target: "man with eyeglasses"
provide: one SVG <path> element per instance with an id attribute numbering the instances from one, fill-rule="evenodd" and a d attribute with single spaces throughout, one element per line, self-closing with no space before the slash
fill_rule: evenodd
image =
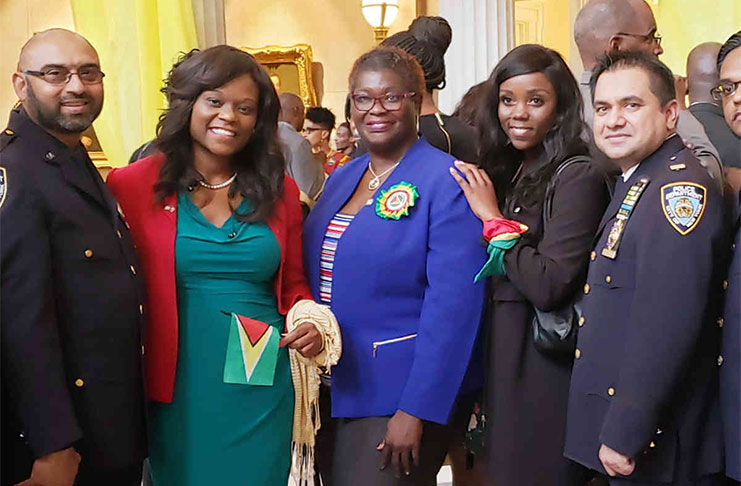
<path id="1" fill-rule="evenodd" d="M 35 34 L 22 49 L 12 83 L 20 102 L 11 114 L 8 126 L 0 135 L 0 333 L 2 384 L 1 482 L 3 486 L 19 483 L 25 486 L 138 486 L 141 481 L 142 461 L 146 454 L 145 417 L 141 362 L 144 351 L 141 338 L 144 321 L 143 295 L 132 240 L 115 202 L 80 142 L 81 136 L 101 111 L 103 100 L 103 74 L 96 51 L 83 36 L 60 28 Z"/>
<path id="2" fill-rule="evenodd" d="M 607 53 L 625 51 L 639 51 L 657 57 L 663 53 L 655 19 L 650 7 L 645 0 L 590 0 L 580 11 L 575 21 L 574 35 L 584 69 L 580 81 L 580 89 L 583 95 L 585 120 L 591 128 L 594 117 L 589 89 L 589 80 L 598 58 Z M 722 170 L 720 156 L 708 138 L 703 127 L 695 117 L 685 108 L 680 110 L 676 130 L 687 146 L 692 148 L 694 154 L 713 177 L 718 187 L 722 187 Z M 683 100 L 687 90 L 686 79 L 675 75 L 675 89 L 682 109 Z M 593 155 L 597 158 L 604 158 L 596 149 Z"/>
<path id="3" fill-rule="evenodd" d="M 689 101 L 689 110 L 702 124 L 708 136 L 720 154 L 727 180 L 732 183 L 731 176 L 732 172 L 738 173 L 738 169 L 741 165 L 741 137 L 737 136 L 729 127 L 724 118 L 721 106 L 721 95 L 713 92 L 719 86 L 719 73 L 717 63 L 717 59 L 721 44 L 716 42 L 707 42 L 696 46 L 689 54 L 687 60 L 687 77 Z"/>
<path id="4" fill-rule="evenodd" d="M 741 194 L 739 190 L 740 169 L 727 168 L 727 178 L 733 185 L 735 181 L 735 240 L 731 247 L 733 256 L 727 278 L 726 300 L 725 305 L 722 350 L 724 361 L 720 371 L 720 397 L 726 452 L 725 472 L 728 477 L 741 482 L 741 284 Z M 726 122 L 734 133 L 741 138 L 741 30 L 731 36 L 721 48 L 717 58 L 720 80 L 718 86 L 712 90 L 713 97 L 721 102 Z M 736 161 L 741 163 L 741 152 L 738 152 Z"/>
<path id="5" fill-rule="evenodd" d="M 335 122 L 335 116 L 329 109 L 322 107 L 312 107 L 307 110 L 302 133 L 303 137 L 310 143 L 313 153 L 322 154 L 325 160 L 323 166 L 324 171 L 328 176 L 335 169 L 343 165 L 349 161 L 351 158 L 342 152 L 332 149 L 330 145 L 331 134 L 334 128 Z"/>

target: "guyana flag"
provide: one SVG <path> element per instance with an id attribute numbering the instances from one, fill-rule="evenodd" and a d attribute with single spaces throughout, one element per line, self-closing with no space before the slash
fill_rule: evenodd
<path id="1" fill-rule="evenodd" d="M 234 313 L 228 313 L 231 318 L 224 371 L 224 383 L 269 386 L 273 385 L 279 346 L 280 335 L 277 329 L 265 323 Z"/>

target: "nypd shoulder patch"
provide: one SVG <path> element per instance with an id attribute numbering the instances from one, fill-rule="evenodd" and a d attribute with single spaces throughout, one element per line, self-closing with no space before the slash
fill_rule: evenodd
<path id="1" fill-rule="evenodd" d="M 6 169 L 4 167 L 0 167 L 0 206 L 1 208 L 6 198 L 7 192 L 8 182 Z"/>
<path id="2" fill-rule="evenodd" d="M 689 234 L 699 223 L 703 215 L 706 206 L 707 190 L 704 186 L 690 182 L 677 182 L 662 186 L 661 191 L 661 201 L 663 213 L 673 228 L 683 236 Z"/>

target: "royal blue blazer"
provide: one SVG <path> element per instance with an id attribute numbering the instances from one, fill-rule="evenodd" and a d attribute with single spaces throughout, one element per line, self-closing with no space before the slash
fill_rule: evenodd
<path id="1" fill-rule="evenodd" d="M 400 409 L 418 418 L 439 423 L 447 423 L 458 394 L 472 387 L 463 384 L 473 353 L 484 303 L 484 284 L 474 284 L 474 277 L 486 260 L 485 248 L 481 242 L 482 224 L 473 214 L 461 190 L 448 171 L 455 159 L 420 138 L 376 193 L 376 200 L 387 189 L 403 181 L 416 186 L 419 196 L 408 215 L 396 220 L 383 218 L 377 214 L 375 204 L 362 207 L 339 241 L 334 263 L 331 308 L 338 320 L 342 332 L 343 353 L 338 365 L 332 369 L 332 413 L 334 417 L 388 416 Z M 368 166 L 369 155 L 365 154 L 333 172 L 320 199 L 306 221 L 304 231 L 304 252 L 309 284 L 315 299 L 319 301 L 320 251 L 328 223 L 352 195 Z"/>

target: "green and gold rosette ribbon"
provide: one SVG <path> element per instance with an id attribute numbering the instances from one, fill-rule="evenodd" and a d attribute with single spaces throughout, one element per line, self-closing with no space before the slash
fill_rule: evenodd
<path id="1" fill-rule="evenodd" d="M 405 181 L 401 182 L 387 189 L 382 191 L 376 202 L 376 213 L 380 218 L 398 220 L 404 216 L 408 216 L 410 208 L 414 206 L 419 194 L 415 185 Z"/>
<path id="2" fill-rule="evenodd" d="M 524 233 L 528 231 L 528 226 L 517 221 L 498 218 L 484 222 L 483 235 L 488 242 L 487 252 L 489 257 L 485 264 L 475 277 L 474 282 L 477 282 L 489 276 L 505 275 L 504 258 L 506 251 L 513 247 Z"/>

